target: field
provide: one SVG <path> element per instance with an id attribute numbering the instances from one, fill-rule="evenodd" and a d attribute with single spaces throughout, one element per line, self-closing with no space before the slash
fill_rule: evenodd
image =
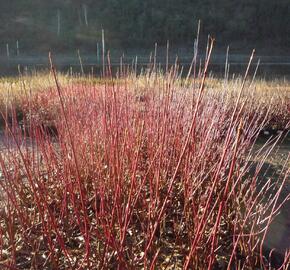
<path id="1" fill-rule="evenodd" d="M 0 145 L 0 265 L 2 269 L 276 269 L 288 269 L 290 253 L 287 244 L 290 235 L 289 224 L 289 173 L 290 81 L 268 81 L 252 78 L 252 69 L 244 77 L 228 78 L 217 78 L 208 75 L 208 63 L 207 59 L 197 74 L 184 79 L 177 64 L 160 71 L 155 64 L 138 75 L 132 70 L 121 67 L 117 76 L 111 76 L 109 68 L 102 78 L 84 77 L 57 73 L 53 67 L 49 73 L 0 79 L 1 140 Z M 281 237 L 273 241 L 273 235 Z"/>

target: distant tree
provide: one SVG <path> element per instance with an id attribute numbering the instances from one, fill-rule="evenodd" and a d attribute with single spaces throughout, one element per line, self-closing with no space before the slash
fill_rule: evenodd
<path id="1" fill-rule="evenodd" d="M 193 45 L 198 19 L 202 20 L 202 31 L 204 40 L 209 33 L 225 43 L 234 42 L 253 42 L 264 43 L 266 47 L 271 41 L 278 46 L 289 47 L 290 37 L 290 7 L 289 0 L 281 0 L 277 1 L 269 0 L 180 0 L 148 0 L 144 1 L 136 0 L 54 0 L 47 1 L 30 0 L 13 0 L 9 1 L 0 1 L 0 38 L 5 42 L 15 43 L 18 38 L 23 46 L 31 49 L 45 46 L 63 48 L 96 45 L 96 39 L 100 39 L 100 29 L 105 28 L 107 41 L 114 46 L 131 47 L 152 47 L 155 42 L 165 45 L 167 40 L 176 45 L 187 46 Z M 61 15 L 61 31 L 57 37 L 57 9 Z M 30 45 L 32 38 L 34 46 Z"/>

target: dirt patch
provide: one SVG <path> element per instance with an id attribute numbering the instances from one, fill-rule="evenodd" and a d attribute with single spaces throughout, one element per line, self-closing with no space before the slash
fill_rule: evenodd
<path id="1" fill-rule="evenodd" d="M 276 218 L 275 218 L 270 227 L 265 241 L 265 249 L 269 252 L 274 249 L 273 255 L 276 261 L 280 261 L 281 263 L 282 258 L 287 250 L 290 250 L 290 201 L 288 200 L 282 207 L 280 212 Z M 279 174 L 282 170 L 290 167 L 290 162 L 289 158 L 290 150 L 290 136 L 288 135 L 282 140 L 277 145 L 267 159 L 261 170 L 260 174 L 264 180 L 271 178 L 274 181 L 279 181 Z M 290 193 L 290 177 L 288 177 L 284 186 L 282 192 L 279 202 L 282 202 Z M 254 148 L 254 151 L 259 149 L 263 147 L 268 138 L 264 138 L 258 140 Z M 270 146 L 269 146 L 265 148 L 266 152 Z M 279 185 L 280 183 L 276 183 Z"/>

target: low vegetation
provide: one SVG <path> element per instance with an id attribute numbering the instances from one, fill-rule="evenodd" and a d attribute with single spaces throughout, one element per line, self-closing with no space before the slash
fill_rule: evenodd
<path id="1" fill-rule="evenodd" d="M 207 60 L 201 73 L 196 77 L 185 80 L 180 77 L 178 66 L 174 66 L 165 73 L 151 69 L 138 76 L 133 72 L 115 79 L 110 77 L 101 81 L 56 74 L 53 68 L 50 74 L 1 81 L 0 86 L 3 136 L 0 157 L 1 212 L 0 217 L 0 266 L 9 269 L 277 269 L 288 269 L 290 252 L 284 254 L 278 265 L 273 265 L 273 250 L 265 254 L 263 245 L 270 225 L 289 196 L 280 197 L 284 185 L 289 178 L 289 168 L 285 165 L 275 179 L 266 179 L 259 173 L 271 149 L 263 153 L 250 151 L 263 128 L 284 131 L 267 143 L 274 146 L 289 128 L 290 115 L 289 84 L 285 82 L 252 81 L 248 76 L 232 80 L 207 78 Z M 258 160 L 253 170 L 253 159 Z"/>

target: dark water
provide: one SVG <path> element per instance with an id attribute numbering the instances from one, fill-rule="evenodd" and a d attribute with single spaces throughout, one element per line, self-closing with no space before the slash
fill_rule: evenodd
<path id="1" fill-rule="evenodd" d="M 22 57 L 0 58 L 0 77 L 7 76 L 17 76 L 19 72 L 24 73 L 33 74 L 34 72 L 47 71 L 49 68 L 48 56 L 24 56 Z M 63 55 L 58 55 L 53 58 L 54 64 L 59 71 L 72 73 L 76 74 L 77 73 L 81 74 L 83 69 L 85 75 L 91 74 L 96 75 L 100 75 L 102 71 L 102 60 L 93 55 L 87 55 L 81 58 L 82 68 L 78 57 L 71 55 L 67 56 Z M 258 77 L 268 79 L 270 80 L 279 78 L 286 79 L 290 79 L 290 57 L 277 57 L 263 56 L 259 58 L 261 60 L 259 66 L 257 74 Z M 138 74 L 143 69 L 152 68 L 153 63 L 149 61 L 149 56 L 142 56 L 138 56 L 136 65 L 136 56 L 127 56 L 122 60 L 123 64 L 123 70 L 133 70 L 137 69 Z M 248 63 L 249 55 L 232 55 L 229 59 L 230 68 L 229 73 L 230 76 L 244 75 Z M 215 75 L 224 77 L 225 55 L 221 54 L 217 54 L 212 57 L 210 64 L 209 71 Z M 176 56 L 170 56 L 169 61 L 169 66 L 173 66 L 175 63 L 178 63 L 179 67 L 183 67 L 183 76 L 186 76 L 192 60 L 192 56 L 186 55 L 178 58 L 177 62 L 176 61 Z M 110 60 L 112 73 L 115 74 L 120 68 L 120 57 L 115 56 Z M 166 59 L 163 57 L 158 57 L 156 60 L 156 67 L 165 70 Z M 256 57 L 253 61 L 250 71 L 252 75 L 255 70 L 258 57 Z M 204 56 L 200 56 L 198 63 L 204 63 Z"/>

